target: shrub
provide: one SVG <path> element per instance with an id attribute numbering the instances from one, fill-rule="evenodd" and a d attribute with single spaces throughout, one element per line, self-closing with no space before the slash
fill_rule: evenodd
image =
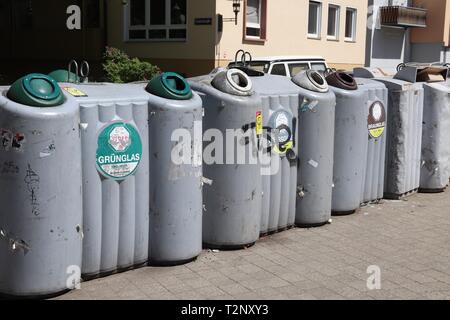
<path id="1" fill-rule="evenodd" d="M 116 83 L 125 83 L 137 81 L 144 81 L 152 79 L 153 77 L 161 72 L 159 68 L 147 62 L 141 61 L 137 58 L 131 58 L 124 52 L 116 48 L 111 47 L 107 47 L 104 56 L 103 68 L 105 72 L 107 80 L 108 81 Z"/>

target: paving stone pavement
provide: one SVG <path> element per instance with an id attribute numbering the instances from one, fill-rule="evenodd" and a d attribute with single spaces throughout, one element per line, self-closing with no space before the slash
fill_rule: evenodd
<path id="1" fill-rule="evenodd" d="M 394 201 L 383 200 L 382 204 L 365 206 L 353 216 L 333 217 L 332 223 L 319 228 L 305 229 L 293 229 L 261 239 L 255 246 L 244 250 L 212 252 L 205 250 L 195 262 L 177 267 L 147 267 L 83 283 L 80 290 L 73 291 L 56 299 L 252 299 L 450 299 L 450 191 L 439 194 L 416 194 L 404 200 Z M 381 273 L 381 290 L 371 290 L 367 289 L 367 268 L 372 265 L 379 266 Z"/>

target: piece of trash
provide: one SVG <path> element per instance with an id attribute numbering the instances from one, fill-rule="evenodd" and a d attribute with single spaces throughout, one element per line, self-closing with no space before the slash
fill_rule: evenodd
<path id="1" fill-rule="evenodd" d="M 16 251 L 17 250 L 22 249 L 25 254 L 30 250 L 30 246 L 24 241 L 22 240 L 18 240 L 10 239 L 10 243 L 12 251 Z"/>
<path id="2" fill-rule="evenodd" d="M 79 126 L 82 130 L 86 130 L 87 129 L 89 124 L 87 123 L 80 123 Z"/>
<path id="3" fill-rule="evenodd" d="M 308 161 L 308 165 L 309 163 L 312 167 L 317 168 L 319 164 L 319 163 L 311 159 L 311 160 Z"/>
<path id="4" fill-rule="evenodd" d="M 214 253 L 218 253 L 220 251 L 216 249 L 213 249 L 212 252 Z"/>
<path id="5" fill-rule="evenodd" d="M 51 153 L 47 152 L 40 152 L 40 158 L 42 158 L 46 157 L 51 156 Z"/>
<path id="6" fill-rule="evenodd" d="M 362 214 L 366 216 L 370 214 L 368 212 L 364 212 L 364 213 Z"/>
<path id="7" fill-rule="evenodd" d="M 333 220 L 330 218 L 328 221 L 329 224 L 331 224 Z"/>
<path id="8" fill-rule="evenodd" d="M 202 177 L 202 184 L 212 185 L 213 184 L 213 180 L 206 178 L 207 177 Z"/>
<path id="9" fill-rule="evenodd" d="M 84 237 L 84 233 L 82 227 L 79 225 L 77 225 L 76 228 L 77 233 L 80 235 L 81 239 L 85 238 Z"/>
<path id="10" fill-rule="evenodd" d="M 311 111 L 315 112 L 314 108 L 318 105 L 319 101 L 318 100 L 310 101 L 307 99 L 306 98 L 302 104 L 301 109 L 302 112 Z"/>

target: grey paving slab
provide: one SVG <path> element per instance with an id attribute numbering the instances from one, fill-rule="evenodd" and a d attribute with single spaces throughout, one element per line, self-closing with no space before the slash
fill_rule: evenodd
<path id="1" fill-rule="evenodd" d="M 173 267 L 147 267 L 83 283 L 80 290 L 76 290 L 55 299 L 153 299 L 157 300 L 174 299 L 300 299 L 450 299 L 450 191 L 439 194 L 417 194 L 400 201 L 383 201 L 379 204 L 365 206 L 354 215 L 342 217 L 333 217 L 332 223 L 320 228 L 304 229 L 294 229 L 263 238 L 252 247 L 244 250 L 213 252 L 205 249 L 196 261 L 185 265 Z M 370 290 L 367 285 L 369 266 L 379 266 L 381 289 Z"/>

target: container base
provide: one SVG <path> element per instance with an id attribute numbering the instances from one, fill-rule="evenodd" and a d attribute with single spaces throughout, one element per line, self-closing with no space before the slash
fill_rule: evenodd
<path id="1" fill-rule="evenodd" d="M 433 189 L 419 188 L 418 192 L 421 193 L 426 193 L 430 194 L 435 193 L 441 193 L 446 191 L 444 190 L 446 190 L 448 186 L 444 186 L 446 187 Z"/>
<path id="2" fill-rule="evenodd" d="M 81 278 L 82 278 L 83 281 L 88 281 L 92 280 L 109 276 L 118 273 L 120 273 L 137 269 L 147 266 L 147 261 L 143 261 L 145 262 L 140 262 L 128 267 L 118 268 L 110 271 L 94 273 L 92 274 L 82 274 Z"/>
<path id="3" fill-rule="evenodd" d="M 314 228 L 323 226 L 327 224 L 329 222 L 327 221 L 324 222 L 316 223 L 309 224 L 297 223 L 294 225 L 299 228 Z"/>
<path id="4" fill-rule="evenodd" d="M 183 265 L 194 261 L 196 260 L 198 256 L 196 256 L 194 257 L 182 260 L 174 261 L 161 261 L 149 260 L 147 265 L 151 267 L 167 267 Z"/>
<path id="5" fill-rule="evenodd" d="M 400 200 L 404 198 L 412 195 L 418 192 L 419 189 L 418 188 L 407 192 L 403 194 L 398 194 L 386 193 L 384 194 L 384 198 L 390 200 Z"/>
<path id="6" fill-rule="evenodd" d="M 255 244 L 255 242 L 251 242 L 251 243 L 235 245 L 217 245 L 213 244 L 203 243 L 203 248 L 208 249 L 216 250 L 229 251 L 240 250 L 245 249 L 251 247 Z"/>
<path id="7" fill-rule="evenodd" d="M 332 211 L 331 214 L 333 216 L 346 216 L 351 215 L 355 213 L 357 209 L 353 210 L 345 211 Z"/>
<path id="8" fill-rule="evenodd" d="M 378 199 L 370 200 L 362 202 L 361 201 L 360 207 L 364 207 L 372 204 L 380 204 L 382 202 L 382 198 Z"/>
<path id="9" fill-rule="evenodd" d="M 81 278 L 82 278 L 83 281 L 89 281 L 94 280 L 99 278 L 103 278 L 109 276 L 119 273 L 119 269 L 115 269 L 113 270 L 95 273 L 93 274 L 82 274 Z"/>
<path id="10" fill-rule="evenodd" d="M 27 295 L 12 295 L 0 293 L 0 300 L 40 300 L 51 299 L 65 294 L 71 291 L 70 289 L 63 289 L 65 290 L 58 291 L 54 293 L 45 294 Z"/>

